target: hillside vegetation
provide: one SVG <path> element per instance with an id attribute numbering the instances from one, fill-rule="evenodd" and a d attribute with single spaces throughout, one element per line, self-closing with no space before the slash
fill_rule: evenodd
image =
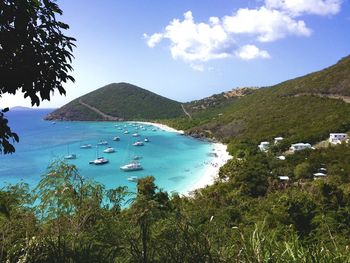
<path id="1" fill-rule="evenodd" d="M 136 86 L 126 83 L 113 83 L 96 90 L 76 99 L 50 114 L 46 119 L 73 120 L 149 120 L 173 118 L 184 116 L 184 113 L 179 102 L 174 101 L 161 96 Z M 93 108 L 108 116 L 104 116 L 90 109 Z M 84 104 L 91 106 L 91 108 L 86 107 Z"/>
<path id="2" fill-rule="evenodd" d="M 314 143 L 327 137 L 330 132 L 347 132 L 350 128 L 350 105 L 341 99 L 334 99 L 318 96 L 322 93 L 342 96 L 350 93 L 350 56 L 341 60 L 335 65 L 321 71 L 288 81 L 272 87 L 262 88 L 244 96 L 209 107 L 202 110 L 192 111 L 192 120 L 185 118 L 171 120 L 167 123 L 178 128 L 187 130 L 190 134 L 213 137 L 226 142 L 236 143 L 237 141 L 248 140 L 256 144 L 263 140 L 271 140 L 275 137 L 282 136 L 286 138 L 280 147 L 286 148 L 291 143 L 302 141 Z M 200 105 L 202 101 L 196 101 L 196 105 Z M 186 108 L 191 109 L 187 103 Z M 207 104 L 203 99 L 202 104 Z"/>

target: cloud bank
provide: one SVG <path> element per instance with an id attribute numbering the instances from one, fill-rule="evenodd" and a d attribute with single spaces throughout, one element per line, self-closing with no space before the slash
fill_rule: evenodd
<path id="1" fill-rule="evenodd" d="M 312 30 L 306 24 L 301 17 L 308 15 L 328 16 L 337 14 L 341 8 L 342 0 L 265 0 L 264 4 L 259 7 L 251 9 L 247 8 L 241 8 L 232 14 L 221 18 L 215 17 L 210 17 L 207 22 L 195 22 L 193 15 L 191 11 L 186 12 L 183 19 L 173 19 L 165 28 L 162 32 L 158 32 L 151 35 L 143 34 L 147 45 L 152 49 L 165 39 L 170 42 L 169 48 L 173 59 L 180 59 L 189 64 L 194 70 L 203 71 L 205 62 L 212 60 L 230 58 L 234 57 L 242 60 L 267 59 L 271 57 L 268 51 L 259 49 L 258 44 L 272 42 L 291 36 L 304 37 L 308 37 L 312 34 Z M 248 43 L 242 43 L 243 40 Z"/>

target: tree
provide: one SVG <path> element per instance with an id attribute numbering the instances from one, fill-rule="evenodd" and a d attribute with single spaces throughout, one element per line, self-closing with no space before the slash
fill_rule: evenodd
<path id="1" fill-rule="evenodd" d="M 19 92 L 23 94 L 25 98 L 29 97 L 31 101 L 32 106 L 39 106 L 41 101 L 46 100 L 50 100 L 51 93 L 57 90 L 61 95 L 66 93 L 62 84 L 70 81 L 74 82 L 74 78 L 68 73 L 73 70 L 70 64 L 73 58 L 72 51 L 75 39 L 64 35 L 62 31 L 69 29 L 68 25 L 56 19 L 56 15 L 62 15 L 62 11 L 56 3 L 52 0 L 4 0 L 0 2 L 0 74 L 1 78 L 0 87 L 0 98 L 5 94 L 15 94 Z M 20 141 L 17 134 L 11 131 L 4 113 L 9 109 L 4 109 L 0 114 L 0 153 L 8 154 L 13 153 L 15 149 L 11 143 Z"/>
<path id="2" fill-rule="evenodd" d="M 304 162 L 299 164 L 295 167 L 294 172 L 296 178 L 299 179 L 311 178 L 312 175 L 311 170 L 310 164 L 308 162 Z"/>

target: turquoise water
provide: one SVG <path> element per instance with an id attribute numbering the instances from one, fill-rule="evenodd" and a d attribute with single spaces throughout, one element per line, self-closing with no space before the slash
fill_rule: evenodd
<path id="1" fill-rule="evenodd" d="M 158 187 L 170 192 L 174 191 L 185 194 L 199 179 L 211 161 L 210 153 L 213 147 L 211 143 L 198 140 L 172 132 L 168 132 L 158 129 L 154 131 L 155 127 L 143 125 L 146 130 L 142 130 L 139 126 L 131 123 L 95 122 L 58 122 L 54 123 L 42 119 L 50 110 L 33 110 L 29 111 L 13 111 L 8 114 L 11 128 L 20 135 L 20 143 L 15 144 L 16 153 L 9 155 L 0 155 L 0 187 L 9 183 L 13 184 L 22 180 L 32 186 L 36 185 L 49 164 L 55 160 L 62 159 L 65 155 L 75 153 L 78 159 L 66 161 L 77 166 L 81 174 L 103 184 L 108 188 L 127 185 L 131 190 L 135 190 L 135 183 L 126 179 L 131 176 L 143 177 L 149 175 L 155 176 Z M 119 167 L 129 162 L 135 155 L 143 157 L 140 162 L 145 170 L 129 172 L 121 171 Z M 96 159 L 96 154 L 109 160 L 109 164 L 98 166 L 89 164 L 89 161 Z M 96 146 L 101 139 L 109 142 L 108 146 L 115 148 L 116 152 L 108 154 L 102 152 L 107 146 Z M 140 147 L 131 146 L 137 140 L 143 140 L 147 137 L 151 141 Z M 92 144 L 92 149 L 80 149 L 81 144 Z M 114 136 L 119 136 L 121 140 L 116 142 L 112 140 Z M 131 135 L 136 132 L 141 135 L 137 139 Z M 128 130 L 130 134 L 124 134 L 124 130 Z M 114 125 L 119 125 L 119 129 Z"/>

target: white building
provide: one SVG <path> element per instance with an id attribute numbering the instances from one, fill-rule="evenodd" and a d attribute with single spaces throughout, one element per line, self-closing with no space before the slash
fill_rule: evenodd
<path id="1" fill-rule="evenodd" d="M 330 133 L 329 140 L 330 143 L 335 144 L 339 144 L 343 142 L 341 141 L 346 141 L 348 139 L 348 135 L 345 133 Z"/>
<path id="2" fill-rule="evenodd" d="M 261 142 L 258 146 L 258 147 L 260 151 L 267 152 L 269 148 L 270 143 L 268 142 Z"/>
<path id="3" fill-rule="evenodd" d="M 312 148 L 311 144 L 307 143 L 295 143 L 297 144 L 292 144 L 290 148 L 290 150 L 294 152 L 294 151 L 298 151 L 307 149 L 311 149 Z"/>
<path id="4" fill-rule="evenodd" d="M 274 139 L 274 143 L 275 145 L 282 141 L 284 138 L 282 137 L 277 137 L 275 138 Z"/>
<path id="5" fill-rule="evenodd" d="M 278 176 L 279 180 L 284 181 L 289 181 L 289 177 L 287 176 Z"/>
<path id="6" fill-rule="evenodd" d="M 313 176 L 314 174 L 314 179 L 323 178 L 327 176 L 325 173 L 317 172 L 319 173 L 314 173 Z"/>

